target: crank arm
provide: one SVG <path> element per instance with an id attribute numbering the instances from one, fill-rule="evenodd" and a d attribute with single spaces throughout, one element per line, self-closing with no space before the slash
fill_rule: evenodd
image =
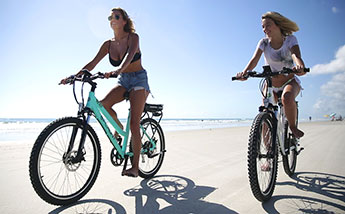
<path id="1" fill-rule="evenodd" d="M 150 156 L 150 158 L 153 158 L 166 152 L 166 150 L 164 150 L 158 153 L 156 153 Z"/>

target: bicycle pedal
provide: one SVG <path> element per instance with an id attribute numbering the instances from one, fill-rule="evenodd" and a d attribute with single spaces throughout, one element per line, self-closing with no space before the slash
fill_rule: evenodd
<path id="1" fill-rule="evenodd" d="M 122 136 L 121 138 L 120 136 L 115 139 L 117 140 L 119 145 L 121 145 L 122 141 Z"/>
<path id="2" fill-rule="evenodd" d="M 304 148 L 302 147 L 298 150 L 297 154 L 298 156 L 303 149 L 304 151 Z"/>

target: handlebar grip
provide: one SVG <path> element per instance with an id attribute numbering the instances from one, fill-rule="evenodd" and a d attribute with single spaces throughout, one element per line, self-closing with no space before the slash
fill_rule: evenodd
<path id="1" fill-rule="evenodd" d="M 232 77 L 232 81 L 238 80 L 238 78 L 236 77 Z"/>
<path id="2" fill-rule="evenodd" d="M 112 78 L 117 78 L 119 76 L 117 74 L 113 74 L 109 77 Z"/>

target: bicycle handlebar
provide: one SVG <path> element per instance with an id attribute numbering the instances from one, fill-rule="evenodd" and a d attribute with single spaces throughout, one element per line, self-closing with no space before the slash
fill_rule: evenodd
<path id="1" fill-rule="evenodd" d="M 89 82 L 96 79 L 101 78 L 99 79 L 104 79 L 105 77 L 105 73 L 99 72 L 95 74 L 91 74 L 88 70 L 85 69 L 81 71 L 82 73 L 83 74 L 76 76 L 78 75 L 71 75 L 70 77 L 66 78 L 66 84 L 72 84 L 76 81 L 85 82 Z M 108 78 L 116 78 L 119 76 L 117 75 L 112 75 Z M 62 84 L 60 81 L 59 85 Z"/>
<path id="2" fill-rule="evenodd" d="M 282 74 L 288 74 L 295 73 L 299 73 L 299 72 L 289 68 L 284 67 L 281 71 L 272 72 L 269 68 L 269 71 L 267 71 L 264 67 L 264 71 L 260 73 L 258 73 L 255 71 L 248 71 L 244 77 L 246 79 L 250 77 L 257 78 L 263 78 L 275 76 Z M 236 77 L 232 77 L 232 81 L 236 80 L 240 80 L 242 78 L 239 78 L 235 76 Z M 310 68 L 304 68 L 304 72 L 310 72 Z"/>

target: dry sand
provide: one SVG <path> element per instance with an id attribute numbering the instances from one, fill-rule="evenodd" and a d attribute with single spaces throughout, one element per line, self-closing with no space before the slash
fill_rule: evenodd
<path id="1" fill-rule="evenodd" d="M 156 213 L 271 213 L 345 213 L 345 122 L 306 122 L 299 125 L 306 133 L 301 142 L 305 149 L 298 157 L 296 174 L 292 179 L 284 173 L 283 164 L 279 163 L 277 183 L 272 199 L 265 203 L 258 202 L 253 196 L 250 189 L 247 174 L 247 147 L 248 135 L 250 127 L 239 127 L 229 128 L 171 132 L 165 133 L 167 151 L 163 165 L 156 177 L 149 180 L 143 180 L 139 178 L 120 177 L 121 168 L 116 168 L 110 164 L 109 157 L 111 146 L 105 138 L 101 135 L 103 157 L 100 172 L 95 184 L 89 193 L 76 204 L 66 207 L 59 207 L 48 204 L 38 197 L 31 186 L 28 170 L 29 157 L 33 142 L 21 143 L 11 143 L 0 142 L 0 214 L 25 213 L 48 213 L 52 214 L 79 213 L 147 213 L 151 214 Z"/>

